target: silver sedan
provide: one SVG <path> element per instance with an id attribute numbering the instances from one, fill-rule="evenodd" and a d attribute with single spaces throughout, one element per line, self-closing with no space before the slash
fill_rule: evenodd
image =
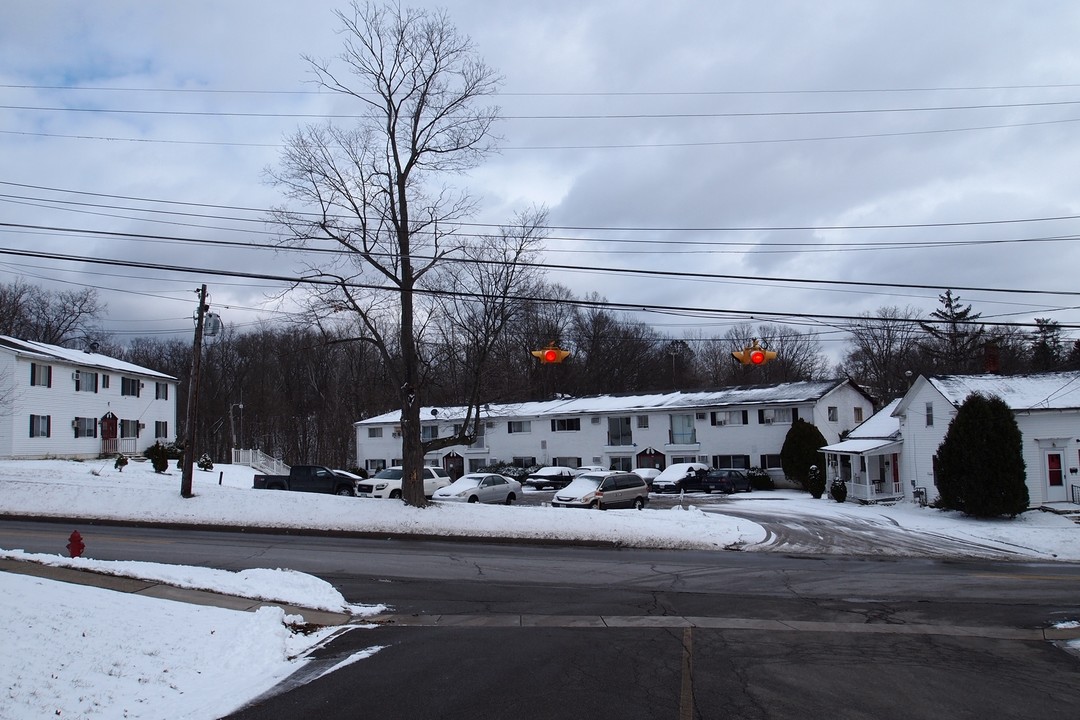
<path id="1" fill-rule="evenodd" d="M 471 473 L 463 476 L 447 486 L 439 489 L 434 493 L 433 500 L 475 503 L 504 504 L 509 505 L 522 496 L 522 486 L 517 480 L 497 474 L 483 473 Z"/>

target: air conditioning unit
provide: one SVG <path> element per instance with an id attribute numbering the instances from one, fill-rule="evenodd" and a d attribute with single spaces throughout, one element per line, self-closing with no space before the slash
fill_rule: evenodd
<path id="1" fill-rule="evenodd" d="M 772 418 L 765 418 L 764 420 L 764 424 L 772 424 L 773 421 Z"/>
<path id="2" fill-rule="evenodd" d="M 145 423 L 140 422 L 139 424 L 138 422 L 138 429 L 141 430 L 145 429 Z"/>
<path id="3" fill-rule="evenodd" d="M 697 420 L 705 420 L 706 418 L 706 413 L 702 412 L 696 413 L 696 416 L 695 416 Z"/>
<path id="4" fill-rule="evenodd" d="M 78 381 L 79 377 L 79 375 L 78 371 L 72 373 L 72 378 L 74 381 Z"/>
<path id="5" fill-rule="evenodd" d="M 78 425 L 78 421 L 77 420 L 73 420 L 71 424 L 71 425 L 73 429 L 77 429 Z"/>
<path id="6" fill-rule="evenodd" d="M 726 420 L 722 419 L 718 419 L 715 423 L 716 426 L 722 426 L 726 425 Z"/>
<path id="7" fill-rule="evenodd" d="M 592 417 L 591 420 L 592 424 L 597 425 L 601 424 L 601 418 L 597 417 Z"/>

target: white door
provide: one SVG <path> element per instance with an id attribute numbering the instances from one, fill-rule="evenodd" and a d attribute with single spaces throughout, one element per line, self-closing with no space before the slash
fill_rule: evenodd
<path id="1" fill-rule="evenodd" d="M 1045 475 L 1048 487 L 1047 492 L 1047 502 L 1063 502 L 1068 499 L 1065 484 L 1063 455 L 1061 451 L 1047 451 L 1044 457 Z"/>

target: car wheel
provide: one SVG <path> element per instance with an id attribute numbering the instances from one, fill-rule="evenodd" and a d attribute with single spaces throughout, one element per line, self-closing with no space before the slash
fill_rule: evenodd
<path id="1" fill-rule="evenodd" d="M 643 498 L 639 496 L 635 498 L 633 506 L 635 510 L 643 510 L 645 502 Z"/>
<path id="2" fill-rule="evenodd" d="M 702 489 L 705 494 L 711 494 L 713 488 L 709 487 L 703 487 Z"/>
<path id="3" fill-rule="evenodd" d="M 403 496 L 400 490 L 392 490 L 389 496 L 392 499 L 399 499 Z"/>
<path id="4" fill-rule="evenodd" d="M 515 494 L 511 492 L 506 496 L 505 503 L 507 505 L 512 505 L 516 499 Z"/>
<path id="5" fill-rule="evenodd" d="M 601 506 L 599 501 L 598 500 L 594 500 L 590 505 L 590 509 L 601 509 Z"/>
<path id="6" fill-rule="evenodd" d="M 343 496 L 353 496 L 354 492 L 349 487 L 342 486 L 336 490 L 336 495 Z"/>
<path id="7" fill-rule="evenodd" d="M 477 503 L 478 501 L 478 497 L 476 496 L 472 496 L 468 499 L 468 503 Z"/>

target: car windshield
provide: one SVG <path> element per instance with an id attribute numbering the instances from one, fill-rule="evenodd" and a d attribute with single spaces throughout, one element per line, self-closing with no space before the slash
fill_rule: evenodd
<path id="1" fill-rule="evenodd" d="M 382 479 L 398 480 L 402 478 L 403 474 L 403 470 L 400 468 L 388 468 L 378 472 L 373 478 Z"/>
<path id="2" fill-rule="evenodd" d="M 582 495 L 597 490 L 604 478 L 590 475 L 583 475 L 574 480 L 563 490 L 558 492 L 559 495 Z"/>
<path id="3" fill-rule="evenodd" d="M 447 488 L 449 490 L 461 490 L 478 486 L 483 476 L 465 475 L 450 484 Z"/>

